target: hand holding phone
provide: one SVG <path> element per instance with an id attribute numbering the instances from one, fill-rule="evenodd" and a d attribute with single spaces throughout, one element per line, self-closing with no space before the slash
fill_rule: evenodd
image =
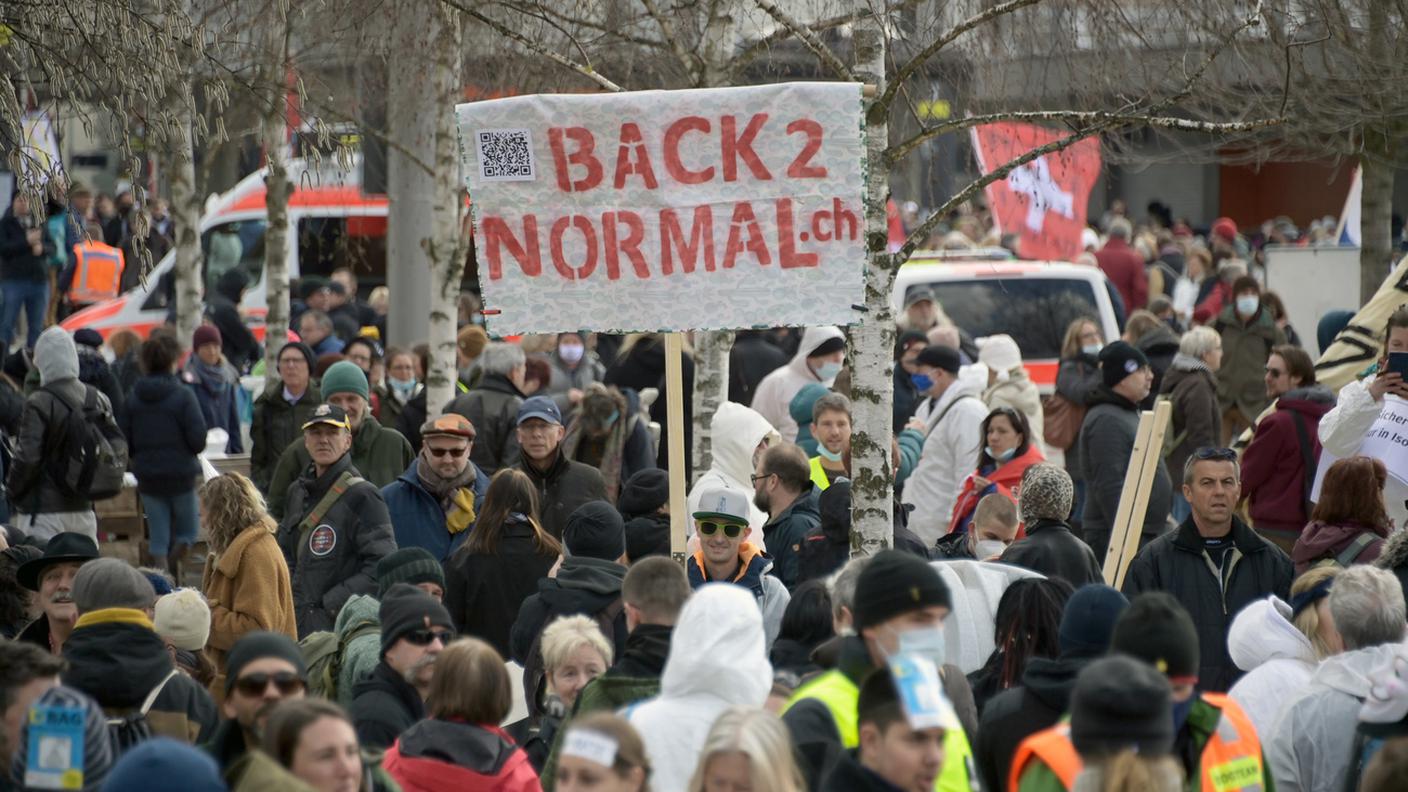
<path id="1" fill-rule="evenodd" d="M 1386 371 L 1398 373 L 1405 381 L 1408 381 L 1408 352 L 1390 352 L 1388 356 Z"/>

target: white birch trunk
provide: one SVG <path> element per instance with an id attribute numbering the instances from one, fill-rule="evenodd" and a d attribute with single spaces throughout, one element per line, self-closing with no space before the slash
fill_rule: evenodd
<path id="1" fill-rule="evenodd" d="M 201 324 L 203 293 L 200 271 L 201 252 L 199 234 L 201 203 L 195 189 L 193 122 L 193 103 L 190 82 L 182 82 L 178 88 L 173 135 L 169 138 L 171 145 L 170 168 L 171 209 L 175 235 L 175 253 L 174 276 L 176 312 L 176 336 L 185 348 L 190 345 L 194 331 Z"/>
<path id="2" fill-rule="evenodd" d="M 285 77 L 287 62 L 288 7 L 280 2 L 272 5 L 273 19 L 264 35 L 265 104 L 260 122 L 260 140 L 266 156 L 266 218 L 264 275 L 266 283 L 265 354 L 265 377 L 266 387 L 279 381 L 277 362 L 279 353 L 287 341 L 290 317 L 289 273 L 288 268 L 289 234 L 288 202 L 293 189 L 285 159 L 287 136 Z"/>
<path id="3" fill-rule="evenodd" d="M 430 283 L 429 341 L 431 353 L 426 379 L 428 417 L 436 417 L 455 396 L 456 370 L 457 299 L 465 262 L 465 250 L 460 232 L 464 190 L 459 165 L 457 132 L 453 109 L 461 82 L 461 27 L 458 14 L 444 4 L 435 4 L 427 11 L 433 22 L 424 32 L 434 58 L 430 63 L 430 79 L 424 82 L 425 114 L 434 120 L 433 235 L 423 242 L 431 266 Z"/>

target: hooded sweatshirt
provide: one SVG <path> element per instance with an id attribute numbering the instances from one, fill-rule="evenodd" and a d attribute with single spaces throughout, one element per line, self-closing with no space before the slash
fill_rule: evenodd
<path id="1" fill-rule="evenodd" d="M 643 738 L 652 769 L 650 786 L 657 792 L 684 792 L 692 775 L 711 725 L 724 710 L 734 706 L 762 708 L 772 684 L 772 668 L 767 658 L 761 614 L 747 591 L 738 586 L 714 584 L 701 587 L 686 603 L 678 620 L 662 677 L 660 695 L 625 711 L 625 715 Z"/>
<path id="2" fill-rule="evenodd" d="M 979 397 L 982 391 L 979 378 L 961 374 L 936 400 L 931 397 L 922 402 L 915 415 L 925 421 L 926 435 L 919 463 L 905 484 L 902 502 L 914 507 L 907 526 L 923 540 L 926 546 L 931 546 L 948 530 L 957 496 L 962 491 L 964 479 L 975 469 L 982 441 L 980 427 L 989 410 Z"/>
<path id="3" fill-rule="evenodd" d="M 790 404 L 792 399 L 802 387 L 810 383 L 820 383 L 829 389 L 835 380 L 824 381 L 813 372 L 807 363 L 808 356 L 825 342 L 831 339 L 844 339 L 842 332 L 836 326 L 806 327 L 797 352 L 787 365 L 772 372 L 760 383 L 754 395 L 751 406 L 771 424 L 787 442 L 795 442 L 799 428 L 790 413 Z"/>
<path id="4" fill-rule="evenodd" d="M 1345 566 L 1354 563 L 1370 563 L 1378 558 L 1390 533 L 1389 525 L 1369 526 L 1349 522 L 1332 524 L 1314 520 L 1309 523 L 1297 539 L 1292 554 L 1296 575 L 1302 574 L 1321 560 L 1337 560 L 1341 553 L 1345 554 Z"/>
<path id="5" fill-rule="evenodd" d="M 759 444 L 769 436 L 777 437 L 778 433 L 767 419 L 752 409 L 732 402 L 725 402 L 719 406 L 712 423 L 713 445 L 713 463 L 711 468 L 703 473 L 690 492 L 687 500 L 688 514 L 692 515 L 698 507 L 703 491 L 726 486 L 748 495 L 750 512 L 749 523 L 753 530 L 750 540 L 761 547 L 762 527 L 767 521 L 767 514 L 752 504 L 750 476 L 754 473 L 753 454 Z M 690 534 L 694 530 L 690 522 Z"/>
<path id="6" fill-rule="evenodd" d="M 1285 705 L 1303 691 L 1310 682 L 1318 661 L 1309 639 L 1293 625 L 1291 606 L 1274 595 L 1247 605 L 1234 619 L 1228 634 L 1229 653 L 1234 663 L 1246 673 L 1229 691 L 1230 697 L 1240 705 L 1264 739 L 1269 737 Z"/>

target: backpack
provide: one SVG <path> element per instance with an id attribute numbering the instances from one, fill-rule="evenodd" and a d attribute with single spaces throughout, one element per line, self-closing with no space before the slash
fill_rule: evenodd
<path id="1" fill-rule="evenodd" d="M 152 738 L 152 731 L 146 717 L 154 703 L 171 679 L 181 672 L 174 667 L 149 693 L 139 708 L 131 712 L 108 717 L 106 721 L 115 759 L 129 750 Z"/>
<path id="2" fill-rule="evenodd" d="M 372 632 L 380 633 L 380 625 L 373 622 L 363 622 L 347 634 L 345 641 L 334 631 L 318 631 L 309 634 L 299 641 L 300 653 L 307 669 L 309 696 L 336 701 L 338 694 L 337 686 L 343 657 L 347 646 L 353 639 Z"/>
<path id="3" fill-rule="evenodd" d="M 1051 447 L 1067 450 L 1072 447 L 1079 435 L 1086 412 L 1086 407 L 1075 403 L 1058 393 L 1053 393 L 1043 398 L 1041 403 L 1044 416 L 1043 439 Z"/>
<path id="4" fill-rule="evenodd" d="M 41 388 L 67 410 L 67 416 L 54 433 L 54 463 L 50 469 L 53 481 L 64 494 L 96 501 L 114 497 L 121 492 L 128 463 L 128 446 L 125 438 L 117 427 L 110 410 L 102 408 L 96 388 L 85 385 L 85 398 L 81 408 L 76 408 L 56 390 L 48 386 Z"/>

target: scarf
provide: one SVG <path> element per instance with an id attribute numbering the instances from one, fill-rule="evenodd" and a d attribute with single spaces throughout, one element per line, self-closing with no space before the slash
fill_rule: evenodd
<path id="1" fill-rule="evenodd" d="M 604 441 L 601 462 L 597 466 L 606 484 L 607 501 L 611 503 L 615 503 L 621 484 L 625 441 L 629 418 L 623 410 L 613 423 L 609 432 Z M 578 416 L 572 420 L 561 444 L 561 452 L 566 459 L 575 459 L 578 448 L 585 439 L 582 419 Z"/>
<path id="2" fill-rule="evenodd" d="M 472 487 L 477 472 L 472 462 L 468 463 L 463 471 L 453 478 L 447 479 L 439 475 L 423 456 L 417 458 L 416 472 L 423 486 L 439 503 L 446 516 L 446 527 L 452 535 L 459 533 L 470 527 L 476 518 L 474 493 Z"/>
<path id="3" fill-rule="evenodd" d="M 201 386 L 211 394 L 219 394 L 233 381 L 228 368 L 222 359 L 221 363 L 211 366 L 193 354 L 186 369 L 195 376 Z"/>

